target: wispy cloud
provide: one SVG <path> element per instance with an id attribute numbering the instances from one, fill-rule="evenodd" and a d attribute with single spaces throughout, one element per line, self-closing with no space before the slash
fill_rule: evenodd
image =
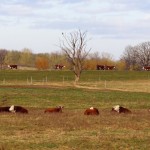
<path id="1" fill-rule="evenodd" d="M 87 30 L 91 34 L 100 38 L 112 39 L 142 38 L 148 37 L 150 33 L 149 29 L 150 23 L 150 0 L 1 0 L 0 5 L 0 27 L 19 27 L 26 30 L 28 29 L 33 30 L 33 29 L 50 30 L 57 30 L 64 31 L 78 29 Z"/>

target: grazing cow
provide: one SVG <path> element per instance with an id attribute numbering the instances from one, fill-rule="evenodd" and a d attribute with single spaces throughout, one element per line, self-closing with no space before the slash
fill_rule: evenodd
<path id="1" fill-rule="evenodd" d="M 115 66 L 105 66 L 105 70 L 111 70 L 115 69 Z"/>
<path id="2" fill-rule="evenodd" d="M 23 113 L 27 114 L 28 112 L 29 111 L 21 106 L 16 106 L 12 105 L 9 109 L 10 112 L 19 113 Z"/>
<path id="3" fill-rule="evenodd" d="M 10 112 L 9 109 L 11 107 L 7 106 L 5 107 L 0 107 L 0 112 Z"/>
<path id="4" fill-rule="evenodd" d="M 62 113 L 62 109 L 65 108 L 63 106 L 59 106 L 55 108 L 48 108 L 43 112 L 48 113 Z"/>
<path id="5" fill-rule="evenodd" d="M 144 65 L 143 70 L 150 71 L 150 66 L 145 66 Z"/>
<path id="6" fill-rule="evenodd" d="M 61 70 L 66 66 L 61 65 L 57 65 L 59 64 L 55 65 L 55 69 Z"/>
<path id="7" fill-rule="evenodd" d="M 97 70 L 105 70 L 105 66 L 103 65 L 97 65 Z"/>
<path id="8" fill-rule="evenodd" d="M 99 112 L 97 108 L 92 107 L 87 109 L 86 109 L 84 113 L 84 115 L 99 115 Z"/>
<path id="9" fill-rule="evenodd" d="M 11 69 L 17 69 L 17 65 L 9 65 L 7 66 Z"/>
<path id="10" fill-rule="evenodd" d="M 130 110 L 119 105 L 117 105 L 113 107 L 111 111 L 113 112 L 122 113 L 131 113 L 131 111 Z"/>

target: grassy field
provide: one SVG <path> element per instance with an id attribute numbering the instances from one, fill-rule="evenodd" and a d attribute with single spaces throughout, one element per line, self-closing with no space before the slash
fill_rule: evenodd
<path id="1" fill-rule="evenodd" d="M 46 78 L 47 78 L 48 82 L 62 82 L 63 80 L 66 81 L 73 81 L 74 79 L 74 75 L 72 71 L 53 70 L 49 71 L 39 71 L 33 70 L 35 71 L 29 70 L 1 70 L 0 73 L 0 79 L 1 83 L 5 80 L 9 82 L 13 82 L 17 81 L 22 82 L 27 82 L 27 78 L 29 81 L 32 77 L 33 80 L 41 81 Z M 117 81 L 136 80 L 149 80 L 150 78 L 150 72 L 148 71 L 100 71 L 94 70 L 96 71 L 83 71 L 81 77 L 80 81 L 83 82 L 88 82 L 107 81 Z"/>
<path id="2" fill-rule="evenodd" d="M 59 72 L 53 71 L 47 72 L 29 71 L 17 71 L 13 70 L 11 71 L 4 71 L 0 72 L 0 79 L 2 82 L 0 86 L 0 102 L 1 106 L 13 105 L 19 105 L 23 106 L 29 110 L 29 114 L 25 115 L 21 114 L 0 113 L 0 150 L 47 150 L 51 149 L 56 150 L 100 150 L 98 149 L 107 150 L 149 150 L 150 146 L 150 112 L 147 111 L 150 107 L 150 92 L 144 90 L 145 84 L 149 83 L 149 72 L 101 72 L 93 71 L 84 72 L 81 80 L 78 86 L 72 85 L 73 77 L 73 73 L 65 71 Z M 112 107 L 112 106 L 119 104 L 131 109 L 132 114 L 128 115 L 122 114 L 112 114 L 110 111 Z M 105 86 L 109 86 L 105 82 L 106 78 L 108 83 L 132 83 L 132 89 L 129 85 L 124 88 L 127 90 L 112 90 Z M 63 105 L 64 109 L 62 114 L 44 114 L 44 108 L 56 106 L 58 105 Z M 26 84 L 27 77 L 31 77 L 39 80 L 43 77 L 47 76 L 48 80 L 53 77 L 53 80 L 45 84 L 40 83 L 30 85 Z M 92 106 L 98 108 L 100 112 L 100 116 L 84 116 L 83 114 L 85 109 Z M 137 85 L 137 81 L 141 83 L 141 90 L 140 92 L 134 91 Z M 62 84 L 62 76 L 68 75 L 66 83 Z M 103 81 L 106 85 L 102 87 L 99 87 Z M 121 86 L 125 86 L 127 84 L 118 84 Z M 3 83 L 4 77 L 7 82 Z M 142 86 L 142 82 L 146 83 Z"/>

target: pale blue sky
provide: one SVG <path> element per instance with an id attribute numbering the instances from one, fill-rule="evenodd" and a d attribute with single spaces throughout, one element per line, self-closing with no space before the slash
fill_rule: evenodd
<path id="1" fill-rule="evenodd" d="M 68 33 L 80 29 L 83 31 L 87 31 L 87 35 L 91 40 L 87 43 L 89 48 L 90 46 L 93 52 L 99 51 L 100 53 L 105 52 L 109 53 L 113 55 L 115 59 L 119 59 L 124 50 L 126 46 L 130 45 L 134 45 L 138 44 L 142 42 L 150 41 L 150 0 L 0 0 L 0 48 L 3 48 L 11 50 L 22 50 L 23 48 L 27 48 L 31 49 L 34 53 L 59 51 L 60 49 L 55 45 L 59 45 L 59 38 L 61 38 L 61 32 Z"/>

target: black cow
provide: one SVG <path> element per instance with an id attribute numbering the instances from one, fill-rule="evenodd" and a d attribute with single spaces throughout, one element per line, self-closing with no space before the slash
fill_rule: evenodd
<path id="1" fill-rule="evenodd" d="M 97 70 L 105 70 L 105 66 L 103 65 L 97 65 Z"/>
<path id="2" fill-rule="evenodd" d="M 9 110 L 10 106 L 6 106 L 4 107 L 0 107 L 0 112 L 11 112 Z"/>

